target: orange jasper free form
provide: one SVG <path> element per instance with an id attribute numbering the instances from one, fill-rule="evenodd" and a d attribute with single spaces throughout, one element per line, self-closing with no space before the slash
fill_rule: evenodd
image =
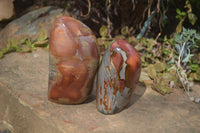
<path id="1" fill-rule="evenodd" d="M 84 102 L 91 90 L 94 77 L 97 69 L 99 57 L 96 43 L 96 39 L 94 35 L 90 29 L 85 25 L 79 21 L 73 18 L 67 16 L 63 16 L 56 19 L 50 36 L 49 61 L 50 59 L 49 68 L 49 85 L 48 96 L 49 100 L 55 102 L 65 104 L 76 104 Z"/>

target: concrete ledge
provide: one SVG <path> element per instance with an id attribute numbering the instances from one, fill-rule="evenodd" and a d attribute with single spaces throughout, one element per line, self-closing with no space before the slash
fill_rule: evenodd
<path id="1" fill-rule="evenodd" d="M 41 118 L 39 113 L 21 100 L 18 95 L 12 94 L 12 93 L 6 86 L 2 85 L 0 85 L 0 114 L 1 118 L 4 118 L 0 121 L 4 121 L 4 123 L 6 122 L 5 126 L 3 126 L 8 130 L 14 133 L 14 132 L 19 133 L 61 133 L 61 131 L 57 128 L 52 125 L 48 121 Z M 4 133 L 5 131 L 6 129 L 4 129 Z"/>
<path id="2" fill-rule="evenodd" d="M 84 104 L 76 105 L 61 105 L 49 102 L 47 99 L 48 81 L 48 51 L 43 49 L 38 49 L 31 53 L 12 53 L 7 55 L 2 59 L 0 61 L 0 121 L 6 123 L 9 130 L 13 132 L 20 133 L 84 133 L 88 132 L 103 133 L 107 132 L 112 133 L 150 133 L 148 132 L 157 133 L 163 132 L 199 133 L 200 131 L 200 106 L 191 102 L 184 96 L 180 90 L 178 90 L 174 93 L 164 97 L 148 88 L 147 89 L 143 86 L 139 85 L 137 90 L 135 93 L 131 103 L 128 108 L 115 115 L 103 115 L 96 110 L 96 102 L 93 94 Z"/>

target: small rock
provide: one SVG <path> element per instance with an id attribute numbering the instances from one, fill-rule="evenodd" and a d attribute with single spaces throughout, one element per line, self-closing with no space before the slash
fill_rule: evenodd
<path id="1" fill-rule="evenodd" d="M 13 1 L 15 0 L 0 0 L 0 21 L 4 19 L 8 19 L 13 16 L 14 12 L 13 8 L 14 10 Z"/>
<path id="2" fill-rule="evenodd" d="M 199 98 L 195 100 L 196 103 L 200 103 L 200 98 Z"/>
<path id="3" fill-rule="evenodd" d="M 192 101 L 196 100 L 195 99 L 195 98 L 191 96 L 188 98 Z"/>
<path id="4" fill-rule="evenodd" d="M 63 11 L 63 9 L 49 6 L 48 7 L 44 7 L 30 12 L 19 18 L 14 20 L 8 24 L 5 28 L 1 30 L 0 34 L 1 38 L 1 42 L 0 49 L 5 47 L 8 41 L 8 39 L 14 38 L 18 40 L 24 39 L 25 38 L 36 39 L 39 31 L 41 29 L 45 29 L 47 32 L 49 37 L 49 35 L 50 31 L 55 18 L 59 16 L 65 15 L 69 15 L 67 11 Z"/>

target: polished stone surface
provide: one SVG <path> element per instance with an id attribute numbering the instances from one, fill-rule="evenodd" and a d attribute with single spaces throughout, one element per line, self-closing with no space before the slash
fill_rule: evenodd
<path id="1" fill-rule="evenodd" d="M 110 44 L 110 45 L 107 50 L 106 50 L 96 75 L 96 79 L 94 83 L 94 88 L 97 88 L 97 107 L 98 111 L 104 114 L 114 114 L 119 112 L 125 108 L 128 105 L 135 90 L 140 76 L 141 70 L 141 63 L 139 54 L 135 48 L 130 44 L 124 40 L 120 39 L 119 39 Z"/>
<path id="2" fill-rule="evenodd" d="M 48 94 L 49 100 L 57 103 L 68 104 L 78 104 L 84 102 L 88 96 L 89 92 L 91 92 L 92 86 L 93 81 L 95 76 L 98 65 L 99 59 L 98 49 L 97 47 L 96 38 L 91 30 L 87 26 L 76 19 L 68 16 L 61 16 L 56 19 L 53 26 L 50 37 L 49 52 L 50 57 L 49 68 L 49 90 Z"/>

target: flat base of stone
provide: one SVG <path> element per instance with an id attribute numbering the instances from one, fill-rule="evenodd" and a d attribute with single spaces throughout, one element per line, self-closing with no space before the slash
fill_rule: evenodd
<path id="1" fill-rule="evenodd" d="M 91 95 L 86 101 L 85 103 L 77 105 L 63 105 L 50 102 L 47 97 L 48 87 L 48 51 L 43 49 L 38 49 L 30 53 L 12 53 L 7 55 L 2 59 L 0 61 L 0 122 L 6 123 L 6 126 L 0 130 L 4 131 L 8 129 L 9 131 L 19 133 L 88 133 L 102 133 L 106 132 L 113 133 L 152 133 L 176 132 L 185 133 L 200 133 L 200 105 L 189 101 L 187 97 L 186 98 L 181 90 L 175 90 L 174 93 L 164 96 L 161 95 L 149 88 L 145 88 L 144 86 L 139 84 L 135 93 L 128 107 L 119 113 L 112 115 L 106 115 L 99 113 L 96 109 L 96 103 L 95 96 Z M 199 88 L 199 85 L 195 86 Z"/>

